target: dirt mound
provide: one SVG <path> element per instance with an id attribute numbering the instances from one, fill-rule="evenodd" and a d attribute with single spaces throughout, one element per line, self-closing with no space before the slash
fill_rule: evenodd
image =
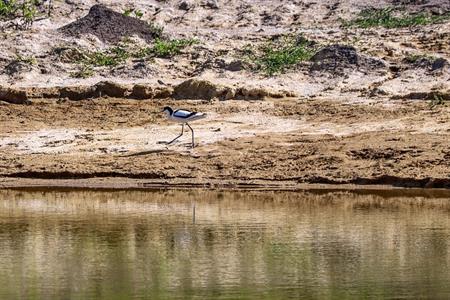
<path id="1" fill-rule="evenodd" d="M 251 87 L 238 87 L 236 88 L 227 86 L 223 86 L 206 80 L 194 79 L 196 78 L 187 80 L 176 86 L 175 86 L 173 95 L 174 99 L 209 100 L 216 98 L 220 100 L 227 100 L 231 99 L 242 100 L 251 100 L 262 99 L 266 97 L 276 98 L 293 97 L 296 95 L 291 92 L 285 91 L 273 91 L 265 88 Z"/>
<path id="2" fill-rule="evenodd" d="M 415 57 L 408 57 L 403 60 L 404 64 L 405 62 L 409 67 L 414 68 L 424 69 L 430 71 L 441 71 L 446 68 L 450 66 L 449 62 L 444 58 L 422 57 L 417 58 Z"/>
<path id="3" fill-rule="evenodd" d="M 313 63 L 311 67 L 311 71 L 328 72 L 338 75 L 344 74 L 348 70 L 357 69 L 364 72 L 368 72 L 385 68 L 386 66 L 383 62 L 377 59 L 359 54 L 355 48 L 351 46 L 334 44 L 334 45 L 326 46 L 316 53 L 311 59 Z"/>
<path id="4" fill-rule="evenodd" d="M 233 98 L 233 94 L 231 88 L 217 85 L 205 80 L 191 79 L 183 82 L 174 88 L 174 97 L 177 99 L 199 99 L 210 100 L 214 98 L 218 98 L 222 100 L 229 99 Z"/>
<path id="5" fill-rule="evenodd" d="M 0 86 L 0 100 L 3 101 L 10 103 L 19 104 L 27 104 L 29 103 L 26 92 L 21 90 L 17 90 L 5 87 Z"/>
<path id="6" fill-rule="evenodd" d="M 3 72 L 6 74 L 9 74 L 7 75 L 12 76 L 29 72 L 31 72 L 33 68 L 33 65 L 28 63 L 22 62 L 18 60 L 13 60 L 5 67 Z"/>
<path id="7" fill-rule="evenodd" d="M 154 39 L 155 34 L 147 22 L 116 12 L 102 5 L 93 5 L 86 16 L 80 19 L 58 29 L 65 34 L 70 36 L 74 36 L 78 37 L 85 34 L 90 34 L 94 35 L 104 42 L 115 43 L 119 42 L 124 37 L 136 35 L 148 42 Z"/>

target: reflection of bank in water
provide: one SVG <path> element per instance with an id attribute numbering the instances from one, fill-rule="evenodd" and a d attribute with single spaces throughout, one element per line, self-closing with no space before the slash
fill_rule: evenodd
<path id="1" fill-rule="evenodd" d="M 450 273 L 450 262 L 445 256 L 450 225 L 448 218 L 450 197 L 431 198 L 423 196 L 411 197 L 352 193 L 340 191 L 315 193 L 311 192 L 288 193 L 282 192 L 223 192 L 191 190 L 177 191 L 121 191 L 109 192 L 87 191 L 23 191 L 1 190 L 0 195 L 0 257 L 2 264 L 0 275 L 0 297 L 7 299 L 36 293 L 45 298 L 109 299 L 119 293 L 125 298 L 145 298 L 158 299 L 196 297 L 204 299 L 231 298 L 261 299 L 261 294 L 274 299 L 299 298 L 339 298 L 343 295 L 385 297 L 393 294 L 414 298 L 426 294 L 437 297 L 450 294 L 447 280 Z"/>
<path id="2" fill-rule="evenodd" d="M 65 213 L 75 214 L 96 213 L 121 214 L 131 214 L 136 215 L 182 213 L 186 210 L 193 211 L 197 202 L 199 210 L 203 210 L 215 216 L 213 207 L 219 206 L 242 213 L 253 212 L 270 213 L 280 210 L 286 210 L 294 214 L 297 209 L 341 209 L 345 210 L 360 209 L 396 209 L 400 210 L 423 209 L 435 209 L 445 211 L 450 211 L 450 190 L 405 189 L 375 190 L 360 189 L 362 190 L 346 191 L 341 189 L 331 190 L 320 189 L 301 192 L 247 191 L 223 191 L 197 190 L 143 191 L 135 190 L 119 191 L 69 190 L 52 191 L 47 189 L 36 190 L 0 190 L 0 209 L 7 209 L 11 212 L 31 213 L 35 212 L 51 214 L 56 213 L 60 214 Z"/>

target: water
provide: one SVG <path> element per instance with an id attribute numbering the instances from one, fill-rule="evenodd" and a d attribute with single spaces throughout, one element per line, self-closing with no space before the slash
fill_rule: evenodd
<path id="1" fill-rule="evenodd" d="M 0 299 L 352 299 L 373 298 L 414 299 L 421 298 L 450 299 L 450 194 L 399 197 L 390 195 L 356 194 L 345 192 L 299 193 L 182 191 L 156 192 L 134 191 L 108 192 L 81 191 L 24 191 L 0 190 Z"/>

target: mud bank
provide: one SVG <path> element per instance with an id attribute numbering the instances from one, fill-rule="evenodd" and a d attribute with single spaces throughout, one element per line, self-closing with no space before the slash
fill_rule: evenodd
<path id="1" fill-rule="evenodd" d="M 450 188 L 450 107 L 443 105 L 432 105 L 428 102 L 386 100 L 368 104 L 347 103 L 328 99 L 305 100 L 296 98 L 249 101 L 218 101 L 178 100 L 172 99 L 132 101 L 124 99 L 103 98 L 75 101 L 34 100 L 30 105 L 0 105 L 3 118 L 0 122 L 0 174 L 2 186 L 12 186 L 25 180 L 44 180 L 49 186 L 52 180 L 73 180 L 71 184 L 83 180 L 87 186 L 101 186 L 98 182 L 108 183 L 113 177 L 148 182 L 150 187 L 176 186 L 217 187 L 294 188 L 303 184 L 355 185 L 387 185 L 395 187 Z M 163 144 L 179 133 L 180 126 L 168 123 L 161 113 L 161 107 L 168 105 L 207 112 L 209 117 L 194 124 L 197 148 L 190 149 L 190 136 L 186 135 L 173 145 Z"/>

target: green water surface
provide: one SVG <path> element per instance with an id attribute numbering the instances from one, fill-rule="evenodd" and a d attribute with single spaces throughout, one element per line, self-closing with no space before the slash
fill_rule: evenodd
<path id="1" fill-rule="evenodd" d="M 201 191 L 26 191 L 0 190 L 0 299 L 386 299 L 450 299 L 450 196 L 418 196 L 360 194 L 345 192 L 223 192 Z"/>

